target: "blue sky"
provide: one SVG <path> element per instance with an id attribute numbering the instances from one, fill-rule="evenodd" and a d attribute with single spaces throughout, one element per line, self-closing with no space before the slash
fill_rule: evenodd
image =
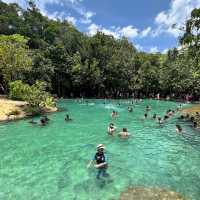
<path id="1" fill-rule="evenodd" d="M 48 16 L 53 19 L 59 19 L 61 20 L 66 19 L 76 26 L 81 31 L 91 35 L 95 34 L 98 30 L 104 32 L 105 34 L 112 35 L 116 38 L 119 38 L 125 36 L 135 45 L 138 50 L 149 52 L 166 52 L 169 48 L 178 47 L 178 37 L 183 33 L 177 28 L 172 28 L 174 23 L 178 27 L 182 27 L 185 21 L 189 16 L 192 9 L 200 6 L 200 0 L 34 0 L 43 14 Z M 10 3 L 15 2 L 25 8 L 27 5 L 27 0 L 2 0 L 5 2 Z"/>

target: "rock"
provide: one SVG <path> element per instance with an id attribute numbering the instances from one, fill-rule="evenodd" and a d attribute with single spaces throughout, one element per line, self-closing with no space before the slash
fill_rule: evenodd
<path id="1" fill-rule="evenodd" d="M 120 196 L 120 200 L 185 200 L 181 195 L 175 192 L 166 190 L 167 189 L 157 188 L 153 188 L 135 187 L 129 187 L 126 191 L 122 192 Z"/>

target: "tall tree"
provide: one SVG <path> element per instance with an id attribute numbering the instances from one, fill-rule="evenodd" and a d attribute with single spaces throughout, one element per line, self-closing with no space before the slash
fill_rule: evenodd
<path id="1" fill-rule="evenodd" d="M 8 89 L 8 83 L 14 80 L 21 79 L 22 72 L 26 71 L 31 69 L 32 64 L 32 60 L 29 54 L 28 48 L 26 44 L 27 44 L 27 39 L 20 35 L 15 34 L 17 35 L 5 36 L 7 35 L 1 35 L 0 38 L 0 71 L 2 72 L 3 76 L 4 83 L 3 83 L 6 89 Z"/>

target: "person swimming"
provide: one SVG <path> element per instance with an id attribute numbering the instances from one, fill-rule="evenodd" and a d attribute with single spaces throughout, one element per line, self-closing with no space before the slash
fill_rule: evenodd
<path id="1" fill-rule="evenodd" d="M 146 113 L 145 113 L 143 118 L 142 119 L 144 120 L 148 118 L 148 114 Z"/>
<path id="2" fill-rule="evenodd" d="M 123 139 L 126 139 L 130 137 L 130 133 L 129 135 L 127 128 L 123 128 L 121 132 L 119 133 L 118 134 L 119 137 Z"/>
<path id="3" fill-rule="evenodd" d="M 162 121 L 161 117 L 156 118 L 158 119 L 159 126 L 160 125 L 164 124 L 163 123 L 163 119 Z"/>
<path id="4" fill-rule="evenodd" d="M 43 116 L 42 118 L 41 116 L 40 121 L 41 126 L 45 126 L 47 122 Z"/>
<path id="5" fill-rule="evenodd" d="M 111 114 L 112 119 L 113 118 L 117 118 L 116 117 L 118 114 L 114 109 Z"/>
<path id="6" fill-rule="evenodd" d="M 196 121 L 193 122 L 193 127 L 196 128 L 198 127 L 198 125 Z"/>
<path id="7" fill-rule="evenodd" d="M 108 134 L 114 136 L 114 134 L 116 130 L 116 128 L 113 123 L 110 123 L 108 127 Z"/>
<path id="8" fill-rule="evenodd" d="M 154 114 L 152 118 L 155 120 L 157 118 L 157 114 Z"/>
<path id="9" fill-rule="evenodd" d="M 128 112 L 133 112 L 133 108 L 132 107 L 128 107 Z"/>
<path id="10" fill-rule="evenodd" d="M 72 119 L 68 116 L 70 115 L 66 114 L 65 119 L 65 121 L 72 121 Z"/>
<path id="11" fill-rule="evenodd" d="M 106 177 L 110 175 L 105 171 L 107 171 L 108 165 L 105 153 L 104 152 L 105 146 L 103 144 L 99 144 L 97 147 L 97 151 L 94 157 L 89 163 L 87 166 L 88 169 L 93 163 L 95 167 L 98 171 L 97 172 L 96 178 L 99 179 L 100 179 L 101 175 L 102 177 Z"/>
<path id="12" fill-rule="evenodd" d="M 147 104 L 146 109 L 147 112 L 151 110 L 151 106 L 149 104 L 148 106 Z"/>
<path id="13" fill-rule="evenodd" d="M 176 131 L 177 133 L 181 133 L 182 132 L 182 128 L 178 123 L 176 126 Z"/>
<path id="14" fill-rule="evenodd" d="M 49 120 L 50 120 L 45 114 L 44 119 L 47 123 Z"/>
<path id="15" fill-rule="evenodd" d="M 164 115 L 163 120 L 164 121 L 165 121 L 170 118 L 169 117 L 168 115 Z"/>

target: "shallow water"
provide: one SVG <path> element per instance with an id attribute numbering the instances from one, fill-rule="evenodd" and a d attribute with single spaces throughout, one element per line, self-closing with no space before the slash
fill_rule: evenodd
<path id="1" fill-rule="evenodd" d="M 184 135 L 178 135 L 175 130 L 175 125 L 178 121 L 178 114 L 170 119 L 161 128 L 156 122 L 150 118 L 144 121 L 141 120 L 144 114 L 145 106 L 151 104 L 152 110 L 149 115 L 156 113 L 160 115 L 164 114 L 166 110 L 176 108 L 179 104 L 172 102 L 155 101 L 147 100 L 134 105 L 133 113 L 127 113 L 127 101 L 121 101 L 119 106 L 117 101 L 107 101 L 105 105 L 103 100 L 89 100 L 89 104 L 78 104 L 71 100 L 64 100 L 59 103 L 59 107 L 68 110 L 49 115 L 50 121 L 48 125 L 44 127 L 28 123 L 29 119 L 0 125 L 0 199 L 5 200 L 64 200 L 103 200 L 118 199 L 121 192 L 125 190 L 129 186 L 160 187 L 175 191 L 180 193 L 188 199 L 193 200 L 200 200 L 200 133 L 194 130 L 186 123 L 179 122 L 182 126 L 184 131 Z M 105 144 L 109 165 L 108 172 L 111 176 L 96 181 L 96 170 L 93 168 L 87 169 L 86 166 L 89 160 L 94 156 L 96 147 L 100 143 Z M 122 140 L 117 137 L 111 137 L 106 134 L 108 124 L 112 121 L 110 115 L 113 109 L 119 112 L 119 117 L 114 121 L 119 131 L 125 126 L 133 136 L 127 140 Z M 72 122 L 65 122 L 64 117 L 67 112 L 73 120 Z M 38 121 L 40 119 L 36 118 L 34 120 Z"/>

